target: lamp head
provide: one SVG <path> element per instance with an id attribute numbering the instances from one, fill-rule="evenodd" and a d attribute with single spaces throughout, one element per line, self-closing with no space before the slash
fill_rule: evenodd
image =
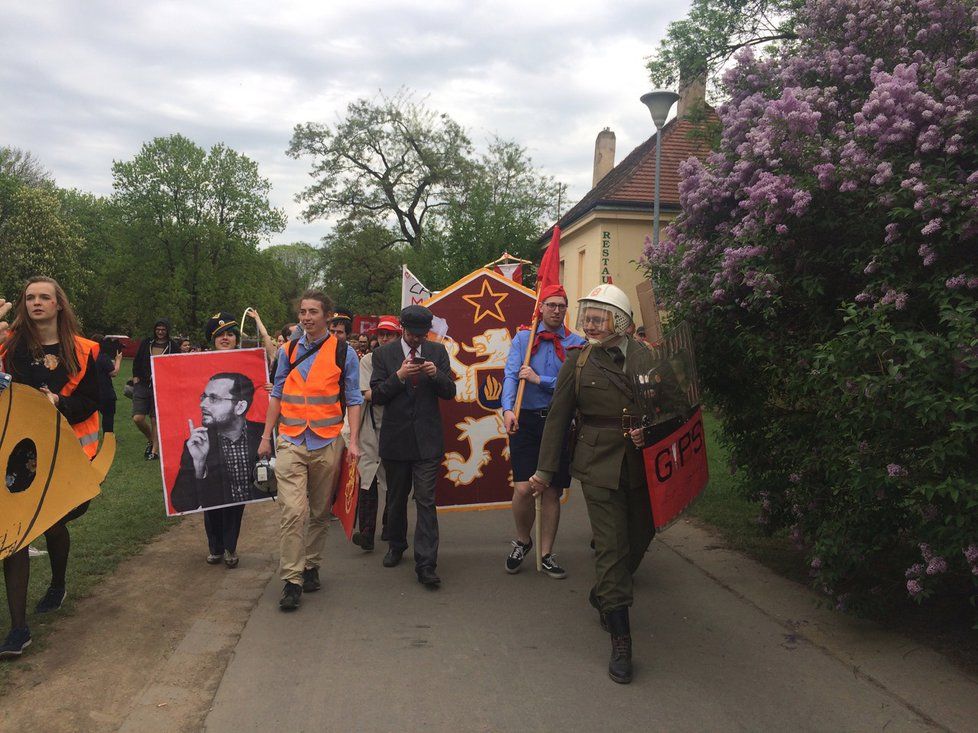
<path id="1" fill-rule="evenodd" d="M 641 100 L 648 108 L 651 114 L 653 122 L 657 130 L 662 128 L 672 107 L 681 95 L 669 90 L 658 89 L 642 95 Z"/>

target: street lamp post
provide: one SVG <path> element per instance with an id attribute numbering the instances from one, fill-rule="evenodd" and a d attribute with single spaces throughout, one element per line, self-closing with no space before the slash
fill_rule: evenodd
<path id="1" fill-rule="evenodd" d="M 669 90 L 660 89 L 644 94 L 640 99 L 648 108 L 651 114 L 657 137 L 656 142 L 656 150 L 654 190 L 653 239 L 653 245 L 657 246 L 659 242 L 660 208 L 660 182 L 662 129 L 665 124 L 668 114 L 672 107 L 679 98 L 678 94 Z"/>

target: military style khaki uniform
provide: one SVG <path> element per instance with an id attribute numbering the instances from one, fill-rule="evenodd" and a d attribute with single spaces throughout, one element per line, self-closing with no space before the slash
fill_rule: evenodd
<path id="1" fill-rule="evenodd" d="M 624 437 L 621 420 L 625 408 L 630 415 L 640 416 L 643 411 L 633 395 L 632 382 L 639 370 L 647 371 L 653 365 L 650 353 L 641 343 L 624 336 L 625 361 L 622 369 L 607 348 L 593 347 L 580 373 L 579 391 L 576 385 L 576 366 L 583 350 L 571 350 L 559 373 L 541 444 L 538 473 L 545 475 L 556 472 L 563 443 L 571 420 L 579 412 L 581 421 L 571 466 L 571 475 L 580 480 L 593 532 L 596 554 L 596 595 L 602 612 L 632 605 L 632 578 L 655 533 L 642 455 L 630 438 Z"/>

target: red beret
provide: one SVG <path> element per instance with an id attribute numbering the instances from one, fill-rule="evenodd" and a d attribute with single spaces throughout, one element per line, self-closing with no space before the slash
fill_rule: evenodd
<path id="1" fill-rule="evenodd" d="M 558 296 L 564 299 L 565 303 L 569 301 L 565 289 L 559 284 L 544 286 L 541 292 L 540 299 L 541 304 L 549 298 Z"/>

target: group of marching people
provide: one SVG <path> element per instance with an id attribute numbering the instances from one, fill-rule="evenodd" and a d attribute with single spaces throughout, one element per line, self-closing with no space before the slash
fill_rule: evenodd
<path id="1" fill-rule="evenodd" d="M 433 316 L 427 308 L 409 305 L 398 317 L 383 316 L 375 330 L 377 347 L 359 357 L 349 338 L 352 314 L 337 313 L 332 300 L 321 291 L 309 290 L 298 300 L 296 329 L 286 326 L 274 341 L 253 310 L 270 362 L 269 405 L 264 423 L 255 432 L 252 458 L 273 458 L 280 512 L 280 578 L 284 584 L 279 606 L 284 612 L 298 609 L 303 594 L 317 591 L 329 513 L 344 449 L 358 465 L 362 483 L 354 542 L 366 552 L 375 549 L 380 496 L 386 497 L 379 540 L 389 543 L 382 565 L 395 568 L 407 548 L 407 501 L 413 490 L 417 513 L 413 544 L 416 578 L 425 587 L 437 589 L 438 522 L 435 504 L 435 483 L 444 454 L 439 401 L 455 398 L 455 384 L 445 347 L 427 338 Z M 669 428 L 644 424 L 623 425 L 622 414 L 643 414 L 632 387 L 633 376 L 649 368 L 649 351 L 635 338 L 631 304 L 620 288 L 600 285 L 579 301 L 578 335 L 564 325 L 569 301 L 562 287 L 553 285 L 539 293 L 535 332 L 524 328 L 516 334 L 505 370 L 501 416 L 509 438 L 514 483 L 513 510 L 516 534 L 504 567 L 515 574 L 533 548 L 532 528 L 539 520 L 543 571 L 553 579 L 567 577 L 553 552 L 560 511 L 560 495 L 574 477 L 580 480 L 592 528 L 596 579 L 588 597 L 613 645 L 608 674 L 619 684 L 632 681 L 631 642 L 628 610 L 632 603 L 632 578 L 654 534 L 641 450 Z M 39 389 L 68 420 L 87 455 L 96 455 L 99 428 L 98 344 L 83 338 L 64 290 L 51 278 L 33 277 L 20 295 L 10 326 L 0 320 L 0 360 L 13 381 Z M 27 547 L 2 560 L 12 628 L 0 648 L 0 657 L 19 655 L 32 641 L 26 615 L 29 559 Z M 69 523 L 86 512 L 87 503 L 74 509 L 45 532 L 53 579 L 34 611 L 41 614 L 60 608 L 66 596 L 66 571 L 70 546 Z M 243 504 L 204 511 L 209 563 L 235 567 Z M 208 320 L 204 335 L 216 351 L 240 347 L 241 327 L 229 314 L 220 313 Z M 152 410 L 144 369 L 137 378 L 133 418 L 141 429 Z M 173 350 L 167 323 L 159 321 L 146 345 L 147 357 Z M 149 425 L 147 458 L 158 453 L 158 439 Z M 13 305 L 0 298 L 0 319 Z M 539 517 L 533 506 L 539 496 Z"/>

